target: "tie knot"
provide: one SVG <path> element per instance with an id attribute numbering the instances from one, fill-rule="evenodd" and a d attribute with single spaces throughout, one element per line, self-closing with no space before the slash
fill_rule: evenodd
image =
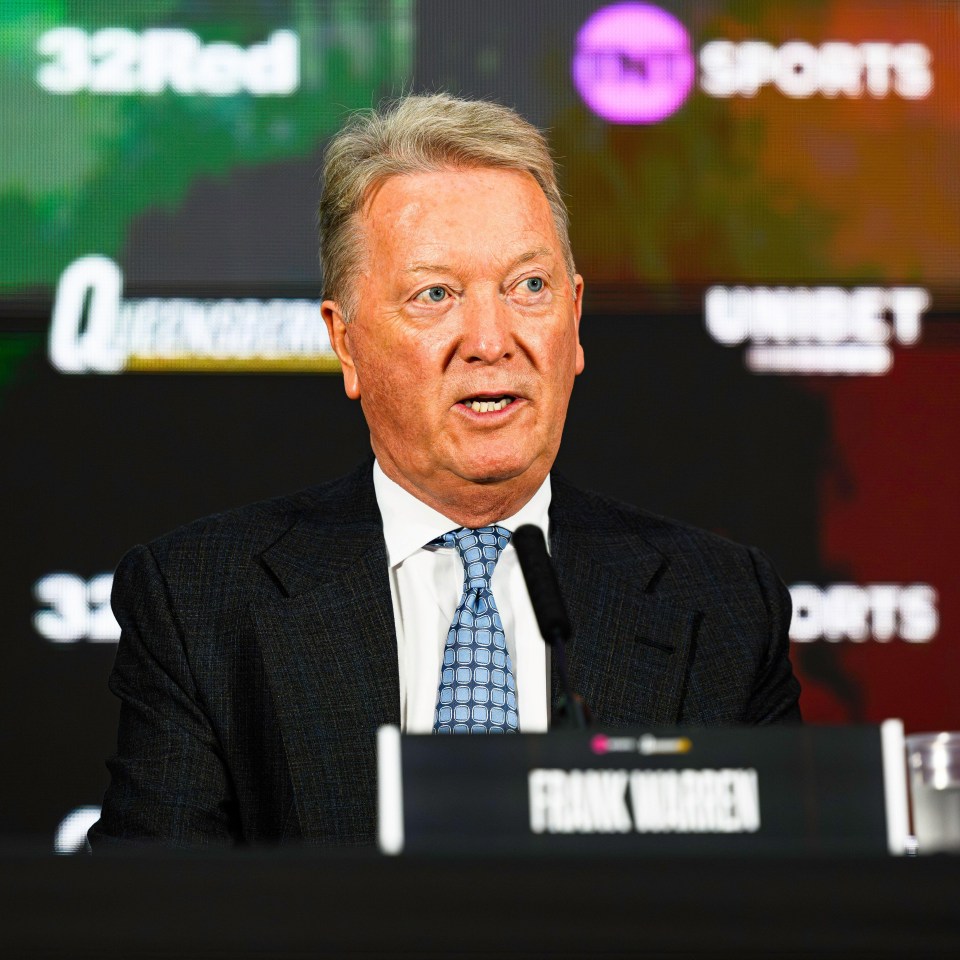
<path id="1" fill-rule="evenodd" d="M 449 532 L 435 539 L 432 544 L 437 546 L 456 547 L 464 567 L 465 579 L 470 586 L 482 586 L 472 581 L 483 581 L 484 585 L 488 586 L 501 553 L 511 539 L 511 532 L 503 527 L 492 525 L 476 529 L 460 528 Z"/>

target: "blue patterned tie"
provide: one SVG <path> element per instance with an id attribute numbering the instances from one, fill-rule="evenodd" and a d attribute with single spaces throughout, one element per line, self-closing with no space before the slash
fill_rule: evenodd
<path id="1" fill-rule="evenodd" d="M 464 567 L 463 593 L 449 630 L 443 656 L 434 727 L 434 733 L 516 733 L 519 729 L 515 680 L 501 620 L 491 590 L 491 578 L 502 550 L 510 540 L 511 532 L 499 526 L 488 526 L 473 530 L 464 527 L 447 533 L 431 542 L 434 546 L 456 547 Z"/>

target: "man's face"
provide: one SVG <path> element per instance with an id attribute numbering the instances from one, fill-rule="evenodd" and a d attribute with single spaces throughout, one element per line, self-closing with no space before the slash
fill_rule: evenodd
<path id="1" fill-rule="evenodd" d="M 324 302 L 324 315 L 341 360 L 347 395 L 361 401 L 375 453 L 385 473 L 420 498 L 439 507 L 463 496 L 466 485 L 517 481 L 532 493 L 547 474 L 557 454 L 573 381 L 584 365 L 578 336 L 583 279 L 571 282 L 548 202 L 534 178 L 524 171 L 482 168 L 447 170 L 390 177 L 370 196 L 359 217 L 365 246 L 357 282 L 355 315 L 345 325 L 336 303 Z"/>

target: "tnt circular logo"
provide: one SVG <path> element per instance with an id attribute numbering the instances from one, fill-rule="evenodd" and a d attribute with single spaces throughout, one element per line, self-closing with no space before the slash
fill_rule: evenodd
<path id="1" fill-rule="evenodd" d="M 644 124 L 657 122 L 675 113 L 689 95 L 695 77 L 695 60 L 686 28 L 671 14 L 653 5 L 635 2 L 625 2 L 602 8 L 587 20 L 578 33 L 572 67 L 574 84 L 585 103 L 594 113 L 611 122 L 622 124 Z"/>

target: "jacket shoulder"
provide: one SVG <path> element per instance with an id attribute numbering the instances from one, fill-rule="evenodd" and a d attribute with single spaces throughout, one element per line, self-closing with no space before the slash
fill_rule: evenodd
<path id="1" fill-rule="evenodd" d="M 305 488 L 294 493 L 266 499 L 199 518 L 154 539 L 148 545 L 157 556 L 169 556 L 186 547 L 202 543 L 224 543 L 256 553 L 262 552 L 295 523 L 306 517 L 315 518 L 317 522 L 344 518 L 370 470 L 361 468 L 345 476 Z"/>
<path id="2" fill-rule="evenodd" d="M 200 518 L 175 529 L 131 550 L 120 563 L 120 572 L 129 564 L 146 560 L 160 571 L 172 593 L 190 589 L 190 585 L 221 584 L 221 590 L 228 590 L 230 585 L 243 583 L 252 586 L 270 581 L 260 557 L 297 525 L 307 523 L 321 527 L 332 524 L 346 524 L 369 516 L 370 508 L 375 506 L 370 462 L 347 475 L 293 493 L 260 501 Z"/>
<path id="3" fill-rule="evenodd" d="M 573 529 L 593 543 L 606 539 L 611 550 L 628 549 L 634 552 L 655 552 L 661 555 L 671 575 L 706 576 L 713 578 L 722 569 L 728 577 L 739 571 L 753 580 L 755 576 L 755 557 L 759 551 L 714 533 L 683 522 L 661 516 L 597 492 L 581 489 L 556 476 L 552 481 L 558 521 Z"/>

